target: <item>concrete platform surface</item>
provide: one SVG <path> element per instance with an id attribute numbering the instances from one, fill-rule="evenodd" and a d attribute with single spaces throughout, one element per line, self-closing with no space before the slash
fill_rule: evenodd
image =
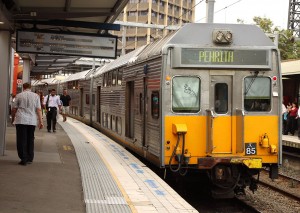
<path id="1" fill-rule="evenodd" d="M 0 213 L 81 213 L 85 212 L 85 205 L 83 201 L 83 197 L 81 179 L 79 168 L 75 152 L 72 144 L 69 138 L 58 124 L 56 133 L 48 133 L 46 128 L 40 130 L 36 129 L 35 134 L 35 157 L 32 164 L 24 166 L 18 165 L 19 159 L 17 155 L 16 146 L 16 131 L 14 126 L 8 125 L 6 133 L 6 148 L 5 155 L 0 157 Z"/>

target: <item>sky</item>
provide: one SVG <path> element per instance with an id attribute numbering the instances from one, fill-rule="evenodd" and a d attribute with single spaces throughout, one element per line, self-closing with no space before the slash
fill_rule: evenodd
<path id="1" fill-rule="evenodd" d="M 273 27 L 277 26 L 281 29 L 287 29 L 288 14 L 289 6 L 289 0 L 215 0 L 214 9 L 214 23 L 237 23 L 237 19 L 243 20 L 245 24 L 254 24 L 253 17 L 255 16 L 259 16 L 263 18 L 269 18 L 273 23 Z M 202 1 L 195 9 L 195 22 L 200 23 L 206 23 L 206 0 L 196 0 L 196 4 L 201 1 Z"/>

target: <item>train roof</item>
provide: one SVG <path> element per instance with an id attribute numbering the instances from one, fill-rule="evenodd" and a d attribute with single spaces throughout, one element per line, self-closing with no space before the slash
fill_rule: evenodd
<path id="1" fill-rule="evenodd" d="M 135 61 L 137 57 L 140 53 L 146 46 L 142 46 L 131 52 L 122 56 L 121 56 L 112 62 L 108 64 L 103 67 L 98 68 L 94 74 L 94 76 L 100 75 L 101 74 L 107 71 L 112 70 L 125 65 L 125 64 L 134 62 Z"/>
<path id="2" fill-rule="evenodd" d="M 88 74 L 93 70 L 91 69 L 89 70 L 88 70 L 76 73 L 69 76 L 64 80 L 64 82 L 73 81 L 86 78 Z"/>

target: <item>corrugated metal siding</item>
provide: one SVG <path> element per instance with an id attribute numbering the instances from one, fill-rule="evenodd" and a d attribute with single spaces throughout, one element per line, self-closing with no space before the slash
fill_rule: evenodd
<path id="1" fill-rule="evenodd" d="M 178 31 L 175 31 L 168 34 L 168 35 L 159 40 L 155 41 L 155 42 L 148 45 L 141 53 L 138 57 L 137 62 L 141 61 L 146 60 L 155 56 L 157 56 L 161 55 L 161 53 L 163 46 L 165 46 L 169 41 L 176 33 Z"/>
<path id="2" fill-rule="evenodd" d="M 90 93 L 90 80 L 83 80 L 79 81 L 79 85 L 78 83 L 79 88 L 83 88 L 83 95 L 82 99 L 83 103 L 83 117 L 85 117 L 85 119 L 89 119 L 90 111 L 90 104 L 91 104 L 93 103 L 86 104 L 87 100 L 86 102 L 86 95 Z"/>
<path id="3" fill-rule="evenodd" d="M 146 131 L 148 147 L 149 152 L 156 156 L 160 156 L 161 140 L 160 136 L 161 134 L 161 129 L 160 118 L 158 119 L 153 119 L 151 113 L 151 95 L 153 91 L 160 91 L 160 87 L 162 68 L 162 57 L 159 57 L 159 58 L 152 60 L 148 62 L 149 68 L 148 77 L 149 75 L 148 84 L 148 103 Z M 161 102 L 161 95 L 160 97 L 159 96 Z"/>
<path id="4" fill-rule="evenodd" d="M 69 88 L 68 93 L 70 96 L 72 100 L 71 99 L 70 110 L 70 114 L 77 115 L 77 116 L 79 115 L 80 99 L 80 90 L 74 89 L 70 89 Z"/>
<path id="5" fill-rule="evenodd" d="M 134 80 L 135 113 L 134 122 L 134 136 L 136 140 L 135 145 L 142 148 L 143 128 L 143 115 L 140 111 L 139 101 L 140 95 L 143 91 L 144 77 L 147 77 L 148 86 L 147 87 L 147 108 L 148 106 L 146 118 L 147 119 L 146 128 L 146 144 L 148 147 L 148 151 L 154 155 L 159 157 L 160 151 L 160 141 L 161 143 L 160 134 L 160 119 L 152 119 L 151 110 L 151 97 L 152 91 L 160 91 L 160 81 L 162 69 L 162 58 L 158 56 L 158 58 L 142 63 L 131 66 L 125 67 L 123 74 L 124 79 L 130 80 Z M 144 65 L 148 63 L 148 72 L 146 76 L 144 73 Z"/>

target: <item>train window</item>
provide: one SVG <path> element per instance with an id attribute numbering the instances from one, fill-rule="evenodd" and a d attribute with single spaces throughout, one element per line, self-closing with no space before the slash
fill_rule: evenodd
<path id="1" fill-rule="evenodd" d="M 158 91 L 154 91 L 153 93 L 152 91 L 151 100 L 151 114 L 154 119 L 158 119 L 159 117 L 159 93 Z"/>
<path id="2" fill-rule="evenodd" d="M 103 78 L 103 87 L 107 87 L 107 73 L 104 73 Z"/>
<path id="3" fill-rule="evenodd" d="M 107 128 L 111 129 L 111 115 L 108 115 L 107 113 Z"/>
<path id="4" fill-rule="evenodd" d="M 116 119 L 115 115 L 112 115 L 111 118 L 111 129 L 114 131 L 116 131 Z"/>
<path id="5" fill-rule="evenodd" d="M 89 100 L 89 96 L 90 98 L 89 94 L 86 94 L 86 104 L 88 105 L 90 101 Z"/>
<path id="6" fill-rule="evenodd" d="M 117 83 L 118 85 L 122 85 L 122 79 L 123 71 L 122 70 L 118 70 L 117 79 Z"/>
<path id="7" fill-rule="evenodd" d="M 143 105 L 143 96 L 141 92 L 139 95 L 139 114 L 142 114 L 142 110 L 143 108 L 142 109 Z"/>
<path id="8" fill-rule="evenodd" d="M 112 85 L 112 72 L 108 72 L 107 75 L 107 85 L 108 87 Z"/>
<path id="9" fill-rule="evenodd" d="M 102 116 L 102 123 L 103 127 L 107 127 L 107 113 L 104 113 L 103 111 Z"/>
<path id="10" fill-rule="evenodd" d="M 117 123 L 116 127 L 117 129 L 116 130 L 118 134 L 121 134 L 122 132 L 122 122 L 121 117 L 117 116 L 116 119 L 116 125 Z"/>
<path id="11" fill-rule="evenodd" d="M 95 94 L 92 94 L 92 104 L 95 105 Z"/>
<path id="12" fill-rule="evenodd" d="M 195 113 L 200 111 L 200 85 L 201 83 L 199 77 L 185 76 L 177 76 L 172 79 L 172 108 L 173 112 L 190 113 Z"/>
<path id="13" fill-rule="evenodd" d="M 215 112 L 219 114 L 226 114 L 228 111 L 228 85 L 225 83 L 217 83 L 215 86 L 215 98 L 214 102 Z"/>
<path id="14" fill-rule="evenodd" d="M 73 89 L 73 83 L 74 82 L 70 81 L 68 82 L 67 83 L 67 88 L 69 89 Z"/>
<path id="15" fill-rule="evenodd" d="M 271 109 L 271 79 L 268 77 L 258 77 L 252 76 L 254 77 L 246 77 L 244 80 L 244 109 L 247 111 L 270 111 Z"/>
<path id="16" fill-rule="evenodd" d="M 115 86 L 116 85 L 117 77 L 117 70 L 113 70 L 115 71 L 112 71 L 112 85 Z"/>

